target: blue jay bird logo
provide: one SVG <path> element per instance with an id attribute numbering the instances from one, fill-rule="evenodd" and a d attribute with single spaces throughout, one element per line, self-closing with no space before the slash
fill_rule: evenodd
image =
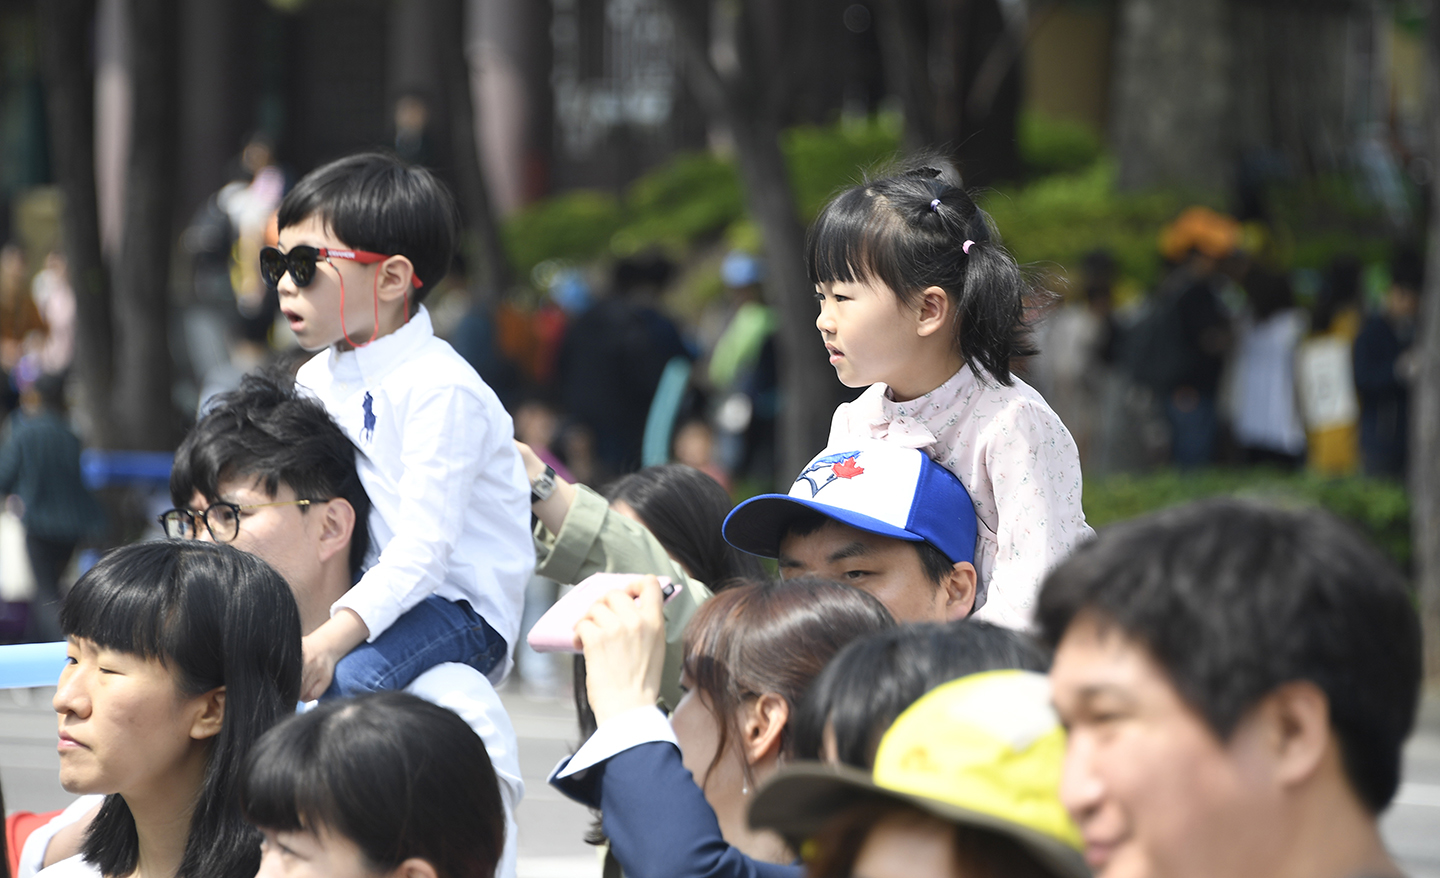
<path id="1" fill-rule="evenodd" d="M 361 432 L 361 438 L 364 442 L 369 443 L 373 437 L 374 428 L 376 424 L 376 417 L 373 410 L 373 398 L 370 392 L 366 391 L 362 404 L 364 413 L 363 424 L 363 428 Z"/>
<path id="2" fill-rule="evenodd" d="M 797 477 L 796 482 L 804 481 L 810 484 L 812 499 L 821 490 L 837 479 L 851 479 L 863 473 L 864 469 L 856 464 L 860 451 L 851 451 L 822 456 L 816 459 Z M 828 471 L 823 475 L 819 475 L 823 471 Z M 824 479 L 818 483 L 816 479 Z"/>

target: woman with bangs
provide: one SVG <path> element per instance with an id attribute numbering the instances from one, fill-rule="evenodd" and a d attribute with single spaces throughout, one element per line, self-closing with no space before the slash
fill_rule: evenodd
<path id="1" fill-rule="evenodd" d="M 191 541 L 159 541 L 125 546 L 110 553 L 74 585 L 64 600 L 59 619 L 68 641 L 67 658 L 54 698 L 59 728 L 60 784 L 69 792 L 105 796 L 86 832 L 80 853 L 38 873 L 46 878 L 253 878 L 260 864 L 260 834 L 242 820 L 236 791 L 244 758 L 257 737 L 295 709 L 301 684 L 300 622 L 295 602 L 285 581 L 263 561 L 227 546 Z"/>
<path id="2" fill-rule="evenodd" d="M 812 681 L 837 650 L 858 637 L 893 627 L 894 621 L 881 602 L 858 589 L 814 578 L 736 584 L 699 607 L 684 634 L 682 685 L 687 691 L 668 720 L 656 707 L 666 643 L 660 586 L 654 577 L 644 577 L 599 599 L 575 628 L 589 667 L 586 685 L 599 730 L 552 774 L 551 784 L 580 803 L 599 808 L 614 859 L 630 878 L 718 878 L 799 878 L 802 869 L 779 835 L 751 830 L 745 814 L 751 796 L 789 756 L 792 748 L 791 719 Z"/>

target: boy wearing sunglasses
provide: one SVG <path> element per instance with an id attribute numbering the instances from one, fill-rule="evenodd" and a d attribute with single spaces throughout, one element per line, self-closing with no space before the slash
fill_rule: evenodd
<path id="1" fill-rule="evenodd" d="M 262 276 L 278 289 L 281 310 L 303 348 L 320 352 L 300 368 L 296 381 L 314 393 L 358 448 L 357 468 L 372 505 L 369 523 L 372 547 L 364 575 L 330 610 L 330 618 L 304 638 L 304 699 L 404 687 L 425 669 L 447 660 L 471 665 L 498 683 L 508 671 L 534 555 L 529 526 L 529 483 L 513 441 L 513 423 L 491 389 L 449 345 L 436 337 L 422 301 L 448 271 L 456 240 L 456 210 L 448 190 L 428 172 L 383 154 L 358 154 L 325 165 L 304 177 L 280 204 L 278 246 L 261 251 Z"/>

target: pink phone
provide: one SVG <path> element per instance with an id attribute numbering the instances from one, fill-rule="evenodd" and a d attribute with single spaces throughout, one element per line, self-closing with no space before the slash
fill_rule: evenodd
<path id="1" fill-rule="evenodd" d="M 644 574 L 602 572 L 591 575 L 579 583 L 567 594 L 556 602 L 534 625 L 527 636 L 527 643 L 537 652 L 552 652 L 577 653 L 581 652 L 575 645 L 574 627 L 594 602 L 609 592 L 622 587 Z M 658 576 L 664 600 L 667 603 L 680 593 L 681 588 L 665 576 Z"/>

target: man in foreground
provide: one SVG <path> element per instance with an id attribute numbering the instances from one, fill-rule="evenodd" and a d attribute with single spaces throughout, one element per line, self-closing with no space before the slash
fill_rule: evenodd
<path id="1" fill-rule="evenodd" d="M 1404 580 L 1391 563 L 1347 526 L 1320 510 L 1297 511 L 1216 499 L 1113 526 L 1050 574 L 1039 597 L 1037 620 L 1043 639 L 1056 650 L 1051 676 L 1055 705 L 1070 734 L 1061 794 L 1084 837 L 1087 859 L 1099 878 L 1262 878 L 1375 878 L 1402 874 L 1385 849 L 1376 824 L 1400 783 L 1401 748 L 1415 721 L 1421 675 L 1421 629 Z"/>

